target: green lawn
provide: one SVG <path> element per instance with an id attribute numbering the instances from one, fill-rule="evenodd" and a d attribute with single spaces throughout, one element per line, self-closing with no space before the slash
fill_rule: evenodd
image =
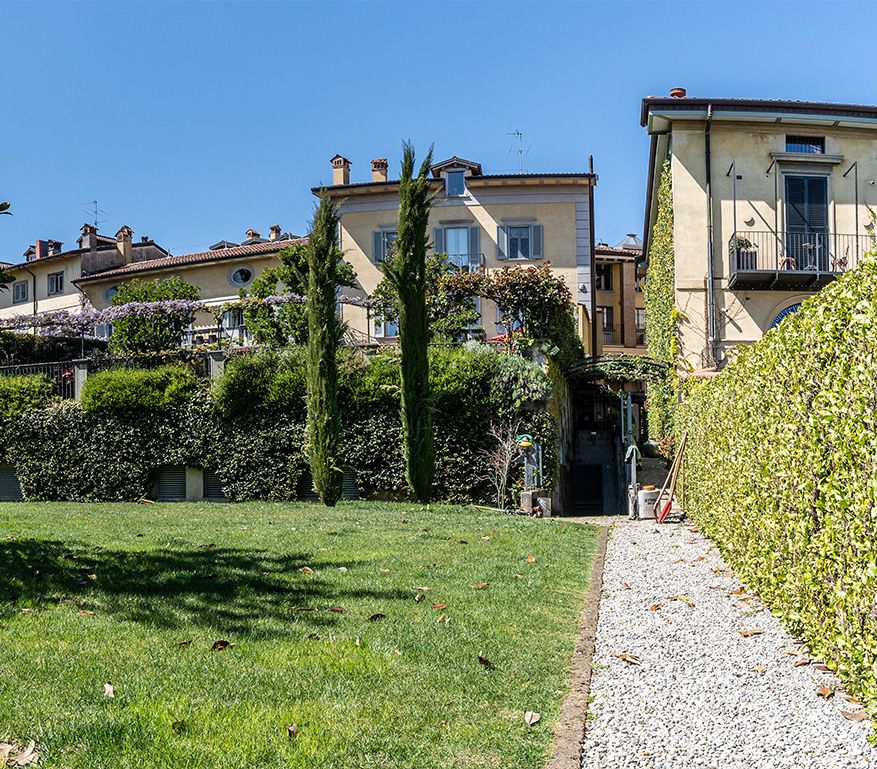
<path id="1" fill-rule="evenodd" d="M 40 766 L 68 769 L 297 767 L 311 769 L 494 767 L 537 768 L 544 762 L 559 713 L 596 539 L 593 527 L 498 515 L 469 509 L 384 503 L 345 503 L 332 510 L 309 504 L 21 504 L 0 504 L 0 736 L 24 744 L 33 738 L 41 752 Z M 532 729 L 523 722 L 526 709 L 543 713 Z M 210 651 L 218 640 L 230 641 L 232 648 Z M 105 697 L 105 683 L 114 686 L 115 697 Z"/>

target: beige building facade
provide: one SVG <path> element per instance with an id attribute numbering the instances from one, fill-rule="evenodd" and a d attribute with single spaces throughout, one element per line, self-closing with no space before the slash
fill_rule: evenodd
<path id="1" fill-rule="evenodd" d="M 645 313 L 642 290 L 643 280 L 637 273 L 637 263 L 642 255 L 642 241 L 633 233 L 629 233 L 625 240 L 613 246 L 602 243 L 596 245 L 595 295 L 599 342 L 598 353 L 607 354 L 647 355 L 645 335 Z"/>
<path id="2" fill-rule="evenodd" d="M 679 88 L 668 98 L 649 97 L 643 100 L 641 121 L 651 138 L 644 235 L 646 255 L 651 231 L 658 214 L 657 191 L 665 161 L 669 161 L 672 189 L 676 308 L 682 313 L 679 329 L 682 355 L 691 370 L 722 368 L 739 345 L 755 342 L 810 296 L 856 263 L 871 247 L 871 228 L 868 207 L 877 206 L 877 107 L 784 101 L 690 98 Z"/>
<path id="3" fill-rule="evenodd" d="M 448 260 L 463 270 L 496 270 L 506 266 L 550 263 L 552 270 L 566 282 L 576 303 L 576 321 L 587 351 L 592 349 L 594 310 L 592 280 L 593 248 L 593 193 L 597 178 L 592 172 L 541 174 L 484 174 L 479 163 L 455 157 L 431 166 L 432 186 L 436 196 L 429 222 L 433 251 L 448 255 Z M 350 161 L 339 155 L 332 159 L 333 183 L 326 191 L 340 204 L 340 244 L 345 257 L 357 274 L 358 285 L 346 293 L 368 297 L 384 277 L 380 265 L 395 240 L 399 205 L 399 181 L 388 180 L 386 159 L 372 160 L 370 181 L 350 183 Z M 361 343 L 392 341 L 399 334 L 396 325 L 375 317 L 365 308 L 346 306 L 344 319 Z M 506 332 L 492 302 L 480 301 L 481 329 L 488 339 Z"/>

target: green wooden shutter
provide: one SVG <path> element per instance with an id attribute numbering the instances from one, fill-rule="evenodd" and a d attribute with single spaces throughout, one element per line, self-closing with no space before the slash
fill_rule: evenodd
<path id="1" fill-rule="evenodd" d="M 444 228 L 438 227 L 433 229 L 433 247 L 434 253 L 445 253 L 445 247 Z"/>
<path id="2" fill-rule="evenodd" d="M 384 241 L 383 232 L 379 230 L 373 231 L 373 263 L 377 264 L 384 261 Z"/>
<path id="3" fill-rule="evenodd" d="M 531 230 L 531 242 L 532 258 L 537 259 L 541 259 L 543 256 L 543 226 L 538 224 L 533 224 Z"/>
<path id="4" fill-rule="evenodd" d="M 507 259 L 508 247 L 508 234 L 505 226 L 499 225 L 497 228 L 497 246 L 496 259 L 503 260 Z"/>
<path id="5" fill-rule="evenodd" d="M 470 226 L 468 236 L 469 244 L 469 265 L 470 269 L 478 269 L 481 265 L 480 226 Z"/>

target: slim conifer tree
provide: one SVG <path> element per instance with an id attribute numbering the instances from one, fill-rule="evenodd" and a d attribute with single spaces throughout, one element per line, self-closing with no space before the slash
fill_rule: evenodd
<path id="1" fill-rule="evenodd" d="M 400 204 L 394 257 L 385 264 L 385 273 L 396 290 L 399 298 L 399 327 L 401 354 L 401 409 L 406 477 L 412 492 L 419 501 L 426 502 L 431 498 L 435 467 L 435 455 L 433 425 L 433 407 L 429 383 L 428 345 L 430 338 L 427 304 L 427 282 L 426 257 L 428 245 L 428 220 L 433 199 L 428 176 L 432 159 L 431 148 L 414 177 L 415 154 L 413 146 L 406 142 L 403 146 L 403 156 L 400 189 Z"/>
<path id="2" fill-rule="evenodd" d="M 307 279 L 306 310 L 308 325 L 307 416 L 307 447 L 314 487 L 324 505 L 333 506 L 341 496 L 342 476 L 338 453 L 341 425 L 337 392 L 337 350 L 341 335 L 341 325 L 336 313 L 336 295 L 337 267 L 340 255 L 336 236 L 339 219 L 337 207 L 324 191 L 314 217 L 307 247 L 308 274 Z"/>

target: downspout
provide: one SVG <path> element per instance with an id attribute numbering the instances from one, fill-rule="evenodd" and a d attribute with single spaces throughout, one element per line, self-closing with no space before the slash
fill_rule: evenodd
<path id="1" fill-rule="evenodd" d="M 595 273 L 596 269 L 595 258 L 595 217 L 594 196 L 595 184 L 593 155 L 589 155 L 589 174 L 591 174 L 591 183 L 588 190 L 589 206 L 589 241 L 590 263 L 589 275 L 590 287 L 591 341 L 591 356 L 597 356 L 597 330 L 596 307 L 596 288 Z"/>
<path id="2" fill-rule="evenodd" d="M 705 164 L 706 176 L 708 247 L 707 284 L 707 348 L 708 352 L 707 367 L 715 367 L 717 363 L 714 284 L 714 238 L 713 205 L 711 185 L 711 140 L 712 104 L 708 104 L 705 131 Z"/>
<path id="3" fill-rule="evenodd" d="M 35 274 L 25 266 L 22 266 L 22 269 L 30 275 L 32 279 L 32 292 L 33 314 L 35 317 L 38 313 L 37 284 L 37 279 Z M 36 326 L 33 329 L 33 334 L 36 335 Z"/>

